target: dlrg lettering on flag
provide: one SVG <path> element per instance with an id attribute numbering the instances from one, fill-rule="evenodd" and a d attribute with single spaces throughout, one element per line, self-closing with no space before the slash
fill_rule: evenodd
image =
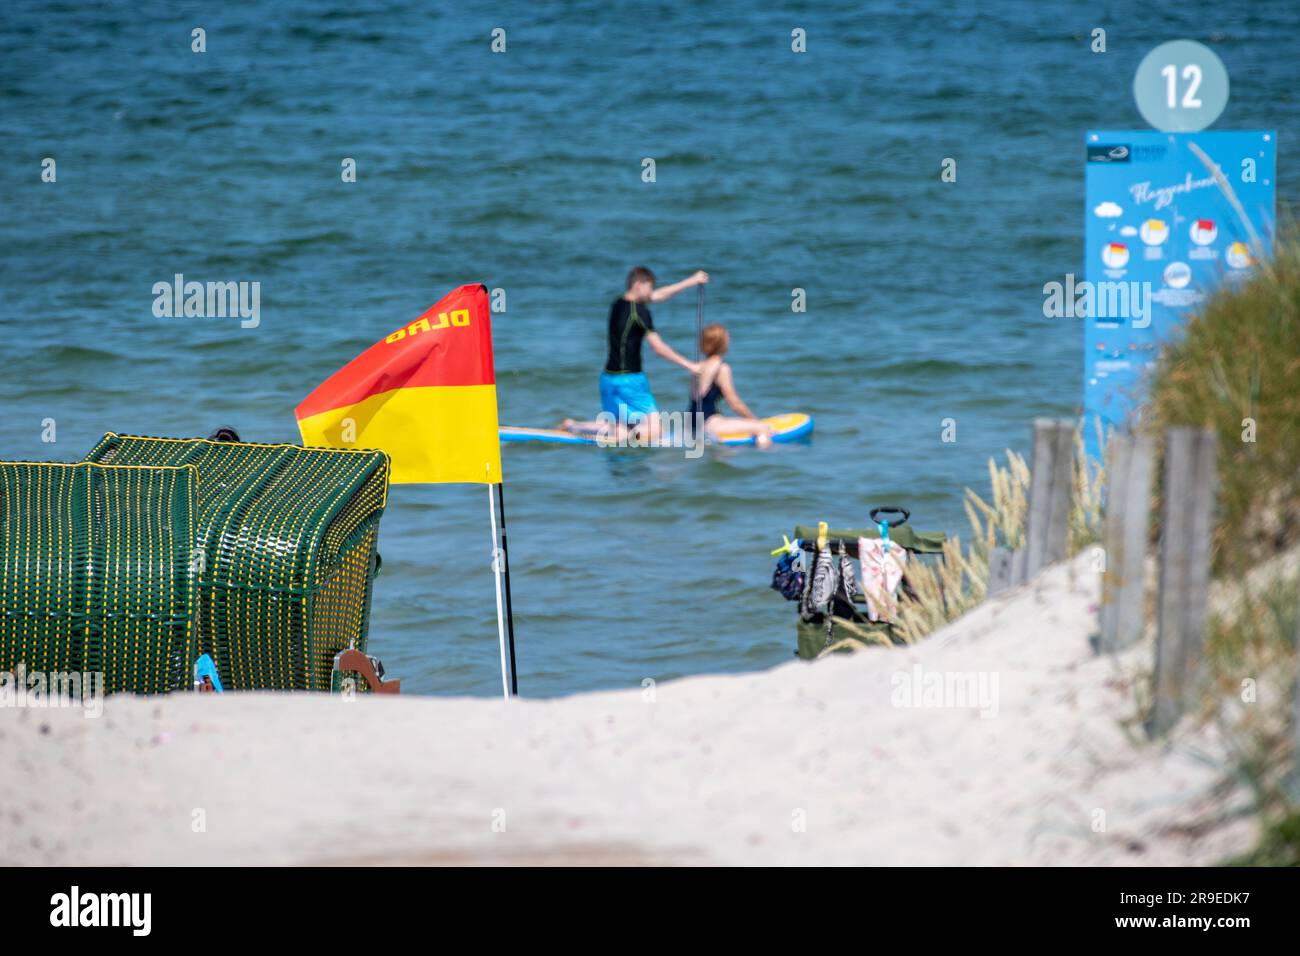
<path id="1" fill-rule="evenodd" d="M 483 284 L 460 286 L 414 320 L 380 340 L 315 389 L 295 410 L 304 444 L 326 447 L 382 449 L 392 457 L 392 483 L 501 483 L 501 466 L 489 299 Z"/>

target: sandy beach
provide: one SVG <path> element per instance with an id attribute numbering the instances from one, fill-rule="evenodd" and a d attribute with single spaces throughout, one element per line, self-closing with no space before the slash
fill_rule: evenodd
<path id="1" fill-rule="evenodd" d="M 1220 785 L 1224 767 L 1212 738 L 1185 730 L 1169 744 L 1144 744 L 1136 730 L 1133 678 L 1151 659 L 1146 642 L 1117 660 L 1094 657 L 1088 646 L 1099 591 L 1086 554 L 987 604 L 919 645 L 787 665 L 757 674 L 692 678 L 643 688 L 542 701 L 231 694 L 109 699 L 99 720 L 72 710 L 0 710 L 1 864 L 584 864 L 1209 864 L 1248 848 L 1256 834 L 1243 793 Z M 928 698 L 928 686 L 967 679 L 982 698 Z"/>

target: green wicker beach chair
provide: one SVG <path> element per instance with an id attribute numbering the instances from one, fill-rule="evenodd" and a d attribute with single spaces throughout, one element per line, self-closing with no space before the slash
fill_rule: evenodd
<path id="1" fill-rule="evenodd" d="M 53 675 L 101 672 L 104 692 L 160 693 L 189 686 L 194 653 L 193 615 L 195 592 L 191 567 L 197 475 L 194 467 L 128 467 L 107 464 L 0 463 L 0 672 Z"/>
<path id="2" fill-rule="evenodd" d="M 196 552 L 198 556 L 197 653 L 211 654 L 225 689 L 329 690 L 335 656 L 349 648 L 366 651 L 372 581 L 378 570 L 377 540 L 379 521 L 386 503 L 390 459 L 380 451 L 309 449 L 293 445 L 125 436 L 109 433 L 91 452 L 88 459 L 104 463 L 194 465 L 197 469 Z"/>

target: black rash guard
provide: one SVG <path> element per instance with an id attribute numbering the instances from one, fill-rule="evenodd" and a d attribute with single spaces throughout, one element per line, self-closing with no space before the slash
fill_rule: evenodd
<path id="1" fill-rule="evenodd" d="M 611 305 L 608 325 L 609 349 L 605 370 L 609 374 L 642 373 L 641 348 L 645 335 L 654 329 L 651 313 L 646 304 L 634 303 L 620 297 Z"/>

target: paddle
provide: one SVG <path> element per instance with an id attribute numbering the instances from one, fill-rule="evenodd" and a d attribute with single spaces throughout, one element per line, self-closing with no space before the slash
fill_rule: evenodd
<path id="1" fill-rule="evenodd" d="M 702 336 L 705 290 L 704 285 L 697 285 L 697 334 L 696 338 L 697 348 L 697 366 L 703 361 L 702 346 Z M 693 393 L 694 397 L 695 417 L 694 425 L 698 428 L 702 428 L 703 424 L 700 420 L 702 413 L 702 399 L 698 387 L 702 380 L 697 370 L 694 381 Z"/>

